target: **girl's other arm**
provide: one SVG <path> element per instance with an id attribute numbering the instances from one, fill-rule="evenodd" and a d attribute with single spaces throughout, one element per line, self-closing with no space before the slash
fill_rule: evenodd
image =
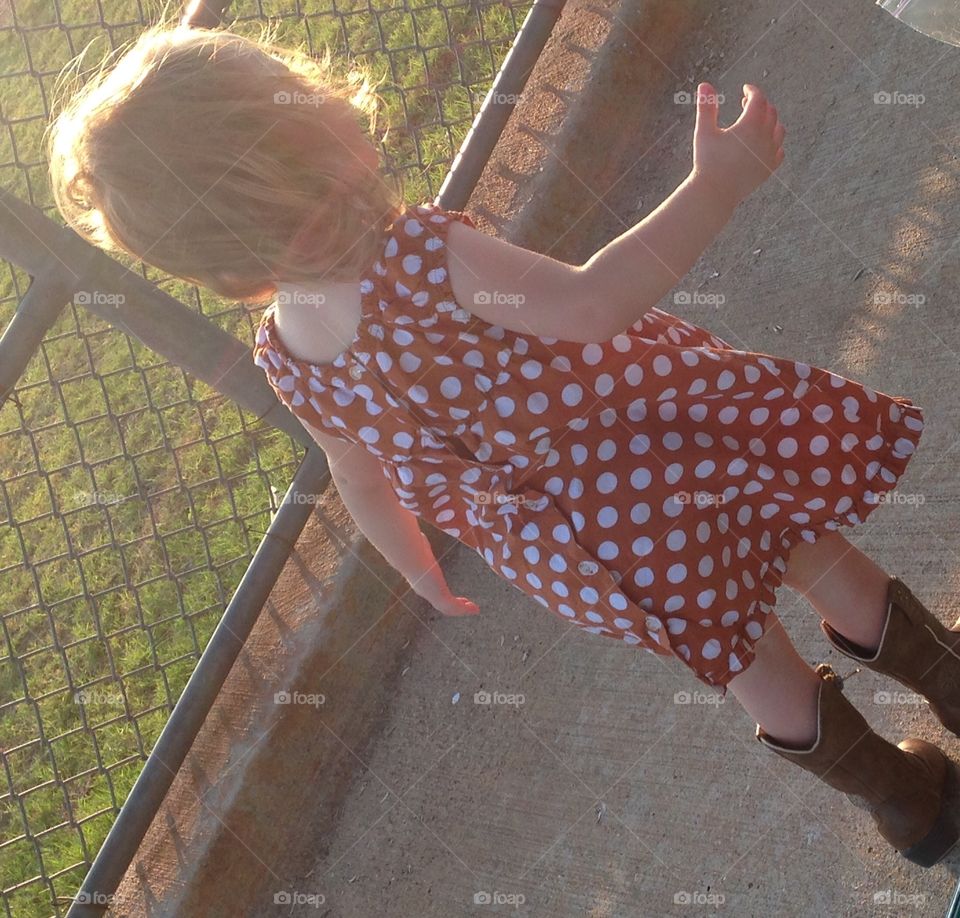
<path id="1" fill-rule="evenodd" d="M 628 328 L 653 307 L 686 274 L 729 219 L 739 203 L 761 184 L 782 162 L 785 130 L 778 120 L 776 109 L 756 86 L 745 85 L 742 117 L 728 129 L 719 128 L 716 90 L 707 82 L 699 86 L 692 171 L 676 190 L 646 218 L 601 249 L 581 266 L 572 266 L 499 240 L 459 223 L 450 227 L 450 279 L 459 305 L 483 319 L 515 331 L 581 342 L 604 341 Z"/>
<path id="2" fill-rule="evenodd" d="M 402 506 L 384 474 L 379 460 L 357 445 L 323 432 L 300 418 L 301 422 L 325 452 L 332 477 L 342 500 L 359 528 L 369 541 L 398 572 L 402 574 L 416 594 L 425 599 L 442 614 L 454 616 L 476 614 L 479 610 L 470 600 L 452 594 L 416 515 Z"/>

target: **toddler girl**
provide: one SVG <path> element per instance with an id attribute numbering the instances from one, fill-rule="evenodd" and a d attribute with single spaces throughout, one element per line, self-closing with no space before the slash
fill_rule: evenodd
<path id="1" fill-rule="evenodd" d="M 948 759 L 936 745 L 914 738 L 894 745 L 871 731 L 829 666 L 812 669 L 798 656 L 774 612 L 777 588 L 785 583 L 808 597 L 836 649 L 924 694 L 941 723 L 960 736 L 960 633 L 945 628 L 907 589 L 843 538 L 838 529 L 862 522 L 901 477 L 921 436 L 922 411 L 907 398 L 891 396 L 801 361 L 745 351 L 654 306 L 687 271 L 745 198 L 781 165 L 785 132 L 774 106 L 756 86 L 744 86 L 743 111 L 733 126 L 720 128 L 714 87 L 700 85 L 691 173 L 657 210 L 577 266 L 481 234 L 467 215 L 429 203 L 407 205 L 380 173 L 370 130 L 375 98 L 367 81 L 336 77 L 328 63 L 224 31 L 154 28 L 73 97 L 52 127 L 49 155 L 57 203 L 68 222 L 87 238 L 236 299 L 268 305 L 258 327 L 253 356 L 277 394 L 322 445 L 343 500 L 370 539 L 423 597 L 446 615 L 474 614 L 476 605 L 451 593 L 418 525 L 424 519 L 475 550 L 495 572 L 557 616 L 588 632 L 679 661 L 723 695 L 729 687 L 754 721 L 762 745 L 806 769 L 871 812 L 880 834 L 908 858 L 927 867 L 942 858 L 958 836 L 943 808 Z"/>

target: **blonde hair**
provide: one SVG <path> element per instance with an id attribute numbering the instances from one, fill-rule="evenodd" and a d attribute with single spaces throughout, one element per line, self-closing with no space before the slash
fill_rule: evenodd
<path id="1" fill-rule="evenodd" d="M 321 59 L 275 45 L 268 28 L 254 40 L 231 32 L 160 23 L 150 27 L 116 57 L 108 54 L 91 80 L 73 91 L 49 126 L 48 152 L 55 203 L 69 226 L 98 247 L 126 253 L 175 276 L 205 286 L 230 299 L 263 304 L 276 294 L 276 282 L 353 281 L 373 262 L 385 228 L 403 209 L 401 184 L 390 185 L 379 172 L 371 135 L 376 131 L 377 95 L 367 75 L 358 69 L 336 74 L 328 48 Z"/>

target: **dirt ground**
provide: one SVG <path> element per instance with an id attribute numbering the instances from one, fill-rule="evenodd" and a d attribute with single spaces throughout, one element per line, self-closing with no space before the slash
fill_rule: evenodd
<path id="1" fill-rule="evenodd" d="M 229 913 L 334 918 L 507 915 L 541 918 L 723 915 L 750 916 L 943 915 L 957 879 L 960 855 L 927 872 L 904 861 L 876 835 L 867 817 L 829 789 L 761 747 L 735 699 L 719 705 L 685 667 L 569 628 L 488 570 L 479 556 L 456 546 L 443 557 L 451 587 L 479 602 L 481 616 L 454 620 L 430 613 L 400 641 L 380 734 L 355 758 L 356 772 L 329 831 L 329 813 L 303 808 L 282 851 L 259 843 L 255 832 L 242 840 L 250 858 L 270 865 L 269 894 Z M 958 431 L 958 183 L 960 50 L 925 39 L 863 0 L 658 4 L 629 1 L 568 9 L 469 211 L 513 241 L 571 260 L 583 259 L 654 208 L 688 170 L 694 110 L 674 97 L 708 78 L 725 94 L 724 124 L 737 117 L 741 84 L 755 81 L 770 93 L 788 130 L 786 162 L 776 176 L 746 203 L 680 287 L 702 303 L 661 305 L 748 349 L 805 360 L 915 401 L 927 411 L 923 442 L 898 490 L 913 499 L 878 509 L 867 524 L 844 533 L 907 582 L 944 621 L 957 616 Z M 923 705 L 887 702 L 876 692 L 899 688 L 866 671 L 848 679 L 846 691 L 873 725 L 891 739 L 913 734 L 935 739 L 960 760 L 960 740 L 946 735 Z M 777 609 L 801 654 L 812 663 L 828 659 L 846 676 L 853 666 L 828 650 L 809 608 L 784 589 Z M 335 664 L 346 668 L 366 647 L 361 640 Z"/>

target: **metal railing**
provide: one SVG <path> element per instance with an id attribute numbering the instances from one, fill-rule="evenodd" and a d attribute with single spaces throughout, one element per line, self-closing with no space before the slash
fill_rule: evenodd
<path id="1" fill-rule="evenodd" d="M 321 493 L 329 479 L 323 453 L 273 394 L 249 356 L 256 316 L 192 288 L 103 255 L 62 226 L 52 204 L 39 138 L 48 118 L 49 89 L 58 70 L 89 41 L 92 60 L 149 21 L 110 15 L 110 3 L 69 8 L 102 10 L 100 16 L 71 19 L 64 4 L 13 3 L 0 26 L 3 146 L 0 152 L 0 254 L 8 268 L 0 299 L 0 474 L 0 572 L 4 595 L 0 657 L 0 901 L 6 918 L 69 913 L 70 918 L 103 914 L 309 516 L 310 502 L 294 496 Z M 381 89 L 392 125 L 404 126 L 398 150 L 385 151 L 391 172 L 403 173 L 408 199 L 428 200 L 445 173 L 437 201 L 456 210 L 465 205 L 562 8 L 563 0 L 435 2 L 342 10 L 320 3 L 281 17 L 286 41 L 331 48 L 386 68 L 391 82 Z M 228 2 L 193 2 L 184 15 L 194 25 L 215 26 Z M 227 19 L 234 31 L 254 30 L 262 16 Z M 276 485 L 294 474 L 278 510 Z M 495 62 L 510 48 L 498 74 Z M 530 9 L 521 29 L 517 14 Z"/>

